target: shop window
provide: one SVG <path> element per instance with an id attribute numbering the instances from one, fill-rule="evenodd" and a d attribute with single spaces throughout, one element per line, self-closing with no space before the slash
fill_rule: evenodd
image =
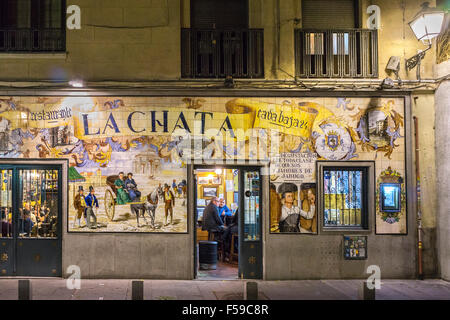
<path id="1" fill-rule="evenodd" d="M 373 211 L 374 195 L 373 182 L 374 170 L 374 166 L 373 162 L 318 162 L 320 195 L 321 199 L 319 209 L 322 214 L 322 230 L 368 230 L 370 217 Z"/>
<path id="2" fill-rule="evenodd" d="M 69 126 L 58 126 L 60 127 L 55 127 L 50 129 L 50 142 L 52 147 L 68 145 L 70 144 L 71 130 Z"/>

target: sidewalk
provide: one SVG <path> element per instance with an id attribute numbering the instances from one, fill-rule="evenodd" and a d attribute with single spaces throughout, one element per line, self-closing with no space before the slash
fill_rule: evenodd
<path id="1" fill-rule="evenodd" d="M 257 281 L 259 290 L 260 298 L 264 300 L 354 300 L 358 299 L 358 289 L 362 284 L 362 280 L 295 280 L 291 281 Z M 232 281 L 144 280 L 144 300 L 237 300 L 242 299 L 244 281 Z M 80 290 L 70 290 L 66 288 L 66 279 L 32 279 L 32 294 L 33 300 L 127 300 L 131 299 L 131 280 L 82 280 Z M 376 300 L 383 300 L 398 299 L 405 300 L 423 300 L 438 299 L 450 300 L 450 283 L 442 280 L 384 280 L 381 285 L 381 289 L 376 291 Z M 18 296 L 18 279 L 0 279 L 0 300 L 16 300 Z"/>

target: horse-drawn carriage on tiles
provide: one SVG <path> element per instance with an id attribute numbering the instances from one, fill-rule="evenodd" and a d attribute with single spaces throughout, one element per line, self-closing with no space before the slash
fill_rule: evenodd
<path id="1" fill-rule="evenodd" d="M 110 221 L 113 221 L 115 214 L 115 207 L 121 205 L 130 205 L 131 211 L 136 214 L 137 222 L 139 226 L 139 214 L 141 210 L 145 221 L 145 211 L 149 211 L 148 212 L 152 220 L 152 226 L 154 222 L 154 211 L 156 208 L 158 201 L 158 195 L 156 191 L 153 192 L 146 196 L 144 196 L 135 199 L 138 201 L 129 202 L 122 204 L 118 204 L 117 201 L 118 192 L 115 183 L 116 180 L 119 179 L 119 175 L 109 175 L 106 180 L 107 187 L 105 191 L 105 211 L 107 216 Z"/>

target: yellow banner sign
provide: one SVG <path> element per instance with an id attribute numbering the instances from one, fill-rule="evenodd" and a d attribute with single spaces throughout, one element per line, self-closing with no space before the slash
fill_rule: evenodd
<path id="1" fill-rule="evenodd" d="M 1 116 L 9 120 L 12 128 L 52 128 L 62 126 L 73 126 L 75 136 L 81 140 L 119 136 L 169 135 L 180 132 L 186 132 L 194 136 L 203 135 L 212 136 L 226 133 L 234 138 L 238 138 L 234 131 L 258 128 L 275 130 L 282 133 L 306 138 L 310 136 L 314 121 L 319 113 L 315 107 L 283 104 L 273 104 L 245 98 L 238 98 L 228 101 L 225 105 L 226 112 L 211 112 L 200 109 L 185 109 L 177 107 L 136 107 L 120 106 L 113 108 L 106 106 L 70 106 L 66 104 L 33 104 L 19 110 L 4 112 Z"/>

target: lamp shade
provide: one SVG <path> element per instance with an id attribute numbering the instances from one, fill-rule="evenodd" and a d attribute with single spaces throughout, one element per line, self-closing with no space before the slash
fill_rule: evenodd
<path id="1" fill-rule="evenodd" d="M 442 25 L 444 18 L 444 12 L 436 8 L 428 8 L 428 2 L 425 2 L 422 9 L 413 19 L 409 24 L 417 39 L 423 41 L 427 40 L 429 41 L 440 33 Z"/>

